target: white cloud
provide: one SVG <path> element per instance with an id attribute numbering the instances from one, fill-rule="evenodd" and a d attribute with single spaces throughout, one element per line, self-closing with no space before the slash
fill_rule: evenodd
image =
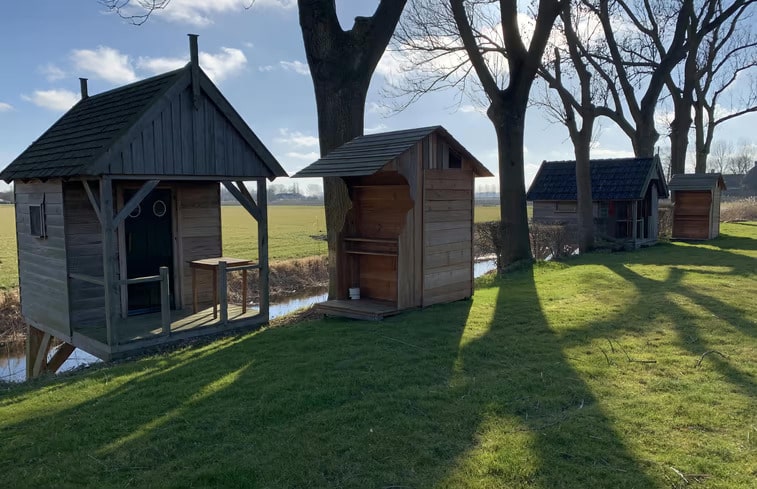
<path id="1" fill-rule="evenodd" d="M 266 65 L 264 66 L 259 66 L 258 69 L 261 72 L 270 72 L 274 70 L 275 68 L 274 66 L 270 65 Z"/>
<path id="2" fill-rule="evenodd" d="M 633 157 L 634 155 L 633 151 L 630 151 L 626 149 L 606 148 L 602 148 L 597 142 L 596 145 L 591 148 L 591 158 L 603 159 L 616 158 Z"/>
<path id="3" fill-rule="evenodd" d="M 310 72 L 307 64 L 296 60 L 294 61 L 280 61 L 279 63 L 282 68 L 286 71 L 292 71 L 298 74 L 303 75 L 309 75 Z"/>
<path id="4" fill-rule="evenodd" d="M 319 141 L 318 137 L 306 135 L 300 132 L 291 132 L 286 128 L 282 128 L 278 131 L 280 132 L 280 137 L 276 138 L 275 141 L 276 142 L 299 147 L 316 147 L 319 145 Z"/>
<path id="5" fill-rule="evenodd" d="M 296 152 L 287 152 L 285 155 L 286 157 L 301 160 L 314 161 L 320 158 L 320 154 L 317 152 L 310 152 L 306 153 Z"/>
<path id="6" fill-rule="evenodd" d="M 172 0 L 166 8 L 152 12 L 155 16 L 164 18 L 171 22 L 189 24 L 197 26 L 205 26 L 213 23 L 212 16 L 229 12 L 241 12 L 250 6 L 287 9 L 293 8 L 296 4 L 295 0 L 211 0 Z M 137 8 L 127 9 L 121 12 L 125 15 L 136 14 L 143 14 L 144 10 Z"/>
<path id="7" fill-rule="evenodd" d="M 214 82 L 219 82 L 242 71 L 247 62 L 247 58 L 241 50 L 233 48 L 222 47 L 219 53 L 213 54 L 200 51 L 199 58 L 200 65 L 203 69 Z M 139 57 L 137 61 L 137 66 L 140 70 L 144 70 L 151 74 L 157 74 L 177 69 L 183 67 L 189 60 L 185 58 L 157 57 L 159 58 L 145 57 Z"/>
<path id="8" fill-rule="evenodd" d="M 0 113 L 4 112 L 8 112 L 13 110 L 14 108 L 12 105 L 4 102 L 0 102 Z"/>
<path id="9" fill-rule="evenodd" d="M 388 126 L 382 123 L 380 123 L 375 126 L 369 127 L 365 127 L 364 129 L 364 133 L 367 134 L 382 132 L 387 130 Z"/>
<path id="10" fill-rule="evenodd" d="M 242 71 L 247 62 L 247 58 L 241 50 L 233 48 L 222 47 L 220 53 L 216 54 L 212 54 L 204 52 L 200 52 L 199 57 L 200 64 L 210 78 L 217 82 L 219 82 Z"/>
<path id="11" fill-rule="evenodd" d="M 46 77 L 48 81 L 56 81 L 66 77 L 66 73 L 61 68 L 51 63 L 38 67 L 38 71 Z"/>
<path id="12" fill-rule="evenodd" d="M 40 90 L 34 91 L 32 95 L 22 95 L 23 99 L 32 103 L 40 107 L 56 111 L 65 111 L 71 108 L 80 99 L 79 94 L 67 90 L 59 89 L 52 89 L 50 90 Z"/>
<path id="13" fill-rule="evenodd" d="M 121 53 L 116 49 L 105 46 L 100 46 L 95 50 L 86 49 L 74 50 L 71 55 L 76 69 L 92 74 L 97 77 L 113 83 L 120 84 L 132 82 L 137 80 L 137 76 L 133 70 L 132 63 L 129 56 Z"/>

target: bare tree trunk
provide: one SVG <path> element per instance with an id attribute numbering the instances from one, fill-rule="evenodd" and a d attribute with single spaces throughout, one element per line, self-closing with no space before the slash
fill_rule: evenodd
<path id="1" fill-rule="evenodd" d="M 582 129 L 578 135 L 573 141 L 576 160 L 578 239 L 579 253 L 585 253 L 591 251 L 594 246 L 594 226 L 593 203 L 591 183 L 590 156 L 591 137 L 593 129 L 594 117 L 584 117 L 582 124 Z"/>
<path id="2" fill-rule="evenodd" d="M 498 144 L 499 171 L 500 189 L 501 235 L 500 272 L 505 268 L 532 259 L 530 243 L 524 177 L 523 149 L 524 123 L 526 107 L 524 103 L 509 103 L 503 99 L 500 103 L 492 103 L 487 113 L 494 125 Z"/>
<path id="3" fill-rule="evenodd" d="M 686 98 L 675 102 L 674 114 L 674 119 L 670 126 L 671 132 L 670 136 L 671 150 L 671 175 L 685 173 L 685 168 L 686 156 L 688 148 L 688 134 L 692 123 L 691 110 L 691 100 Z"/>
<path id="4" fill-rule="evenodd" d="M 320 150 L 322 157 L 348 141 L 363 134 L 365 101 L 371 77 L 390 39 L 407 0 L 381 0 L 373 16 L 356 18 L 352 30 L 344 31 L 340 26 L 334 0 L 298 0 L 300 24 L 307 58 L 315 91 L 318 119 Z M 344 273 L 339 275 L 337 266 L 344 258 L 341 235 L 345 232 L 345 219 L 352 205 L 346 185 L 340 177 L 324 178 L 324 198 L 329 256 L 329 299 L 347 298 L 348 278 Z"/>
<path id="5" fill-rule="evenodd" d="M 346 86 L 336 89 L 327 81 L 314 81 L 317 108 L 320 149 L 322 157 L 350 140 L 363 134 L 365 100 L 367 89 L 358 83 L 345 83 Z M 352 206 L 347 187 L 343 179 L 338 177 L 328 177 L 323 179 L 324 191 L 324 200 L 329 258 L 328 262 L 329 274 L 329 299 L 347 299 L 349 279 L 343 266 L 341 275 L 336 264 L 344 262 L 345 256 L 341 238 L 344 233 L 346 216 Z"/>
<path id="6" fill-rule="evenodd" d="M 659 138 L 659 133 L 655 130 L 653 107 L 652 112 L 644 115 L 638 120 L 632 141 L 635 156 L 639 158 L 650 157 L 654 156 L 654 152 L 655 146 Z"/>

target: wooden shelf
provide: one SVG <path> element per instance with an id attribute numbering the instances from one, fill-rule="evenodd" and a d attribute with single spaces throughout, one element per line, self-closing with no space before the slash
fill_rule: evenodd
<path id="1" fill-rule="evenodd" d="M 386 256 L 395 257 L 399 255 L 397 253 L 383 252 L 366 251 L 350 250 L 346 250 L 347 255 L 348 254 L 368 255 L 381 256 Z"/>
<path id="2" fill-rule="evenodd" d="M 395 244 L 399 241 L 397 239 L 385 238 L 378 238 L 356 237 L 345 237 L 344 240 L 347 241 L 356 242 L 379 243 L 391 244 Z"/>

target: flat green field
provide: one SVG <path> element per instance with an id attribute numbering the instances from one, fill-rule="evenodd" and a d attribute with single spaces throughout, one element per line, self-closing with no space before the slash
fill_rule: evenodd
<path id="1" fill-rule="evenodd" d="M 563 262 L 538 263 L 500 277 L 480 278 L 473 299 L 404 313 L 379 322 L 331 319 L 315 320 L 220 339 L 215 342 L 120 364 L 98 366 L 66 376 L 0 388 L 0 469 L 4 487 L 298 488 L 581 489 L 754 489 L 757 470 L 757 303 L 757 222 L 722 225 L 722 237 L 700 244 L 666 244 L 631 252 L 586 254 Z"/>
<path id="2" fill-rule="evenodd" d="M 322 206 L 270 206 L 269 211 L 269 252 L 272 260 L 277 261 L 326 254 L 326 241 L 311 238 L 325 234 L 325 225 L 324 212 Z M 256 223 L 241 206 L 222 206 L 222 226 L 224 254 L 244 258 L 255 258 L 257 246 L 257 234 Z M 14 215 L 12 206 L 2 205 L 0 209 L 0 289 L 16 287 L 18 283 L 17 274 L 17 262 Z M 499 219 L 499 207 L 476 207 L 475 216 L 477 222 L 495 220 Z"/>

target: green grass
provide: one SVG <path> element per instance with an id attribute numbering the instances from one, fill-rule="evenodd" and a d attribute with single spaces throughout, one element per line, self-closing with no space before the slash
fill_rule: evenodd
<path id="1" fill-rule="evenodd" d="M 313 239 L 311 236 L 325 235 L 325 220 L 323 206 L 270 206 L 269 211 L 269 254 L 272 260 L 277 261 L 327 254 L 326 241 Z M 222 206 L 222 236 L 225 255 L 243 258 L 255 259 L 257 254 L 257 224 L 241 206 Z M 15 226 L 15 220 L 12 206 L 0 206 L 0 289 L 17 287 L 18 283 Z M 491 207 L 476 207 L 475 216 L 477 222 L 499 219 L 499 206 Z"/>
<path id="2" fill-rule="evenodd" d="M 5 487 L 245 487 L 258 488 L 333 487 L 364 488 L 680 488 L 688 486 L 675 471 L 680 471 L 694 488 L 753 488 L 757 469 L 757 300 L 757 223 L 723 224 L 723 236 L 704 245 L 673 244 L 627 253 L 586 255 L 563 263 L 544 263 L 500 278 L 480 279 L 474 299 L 403 314 L 378 323 L 337 320 L 316 320 L 220 340 L 201 347 L 9 388 L 0 395 L 0 470 Z"/>

